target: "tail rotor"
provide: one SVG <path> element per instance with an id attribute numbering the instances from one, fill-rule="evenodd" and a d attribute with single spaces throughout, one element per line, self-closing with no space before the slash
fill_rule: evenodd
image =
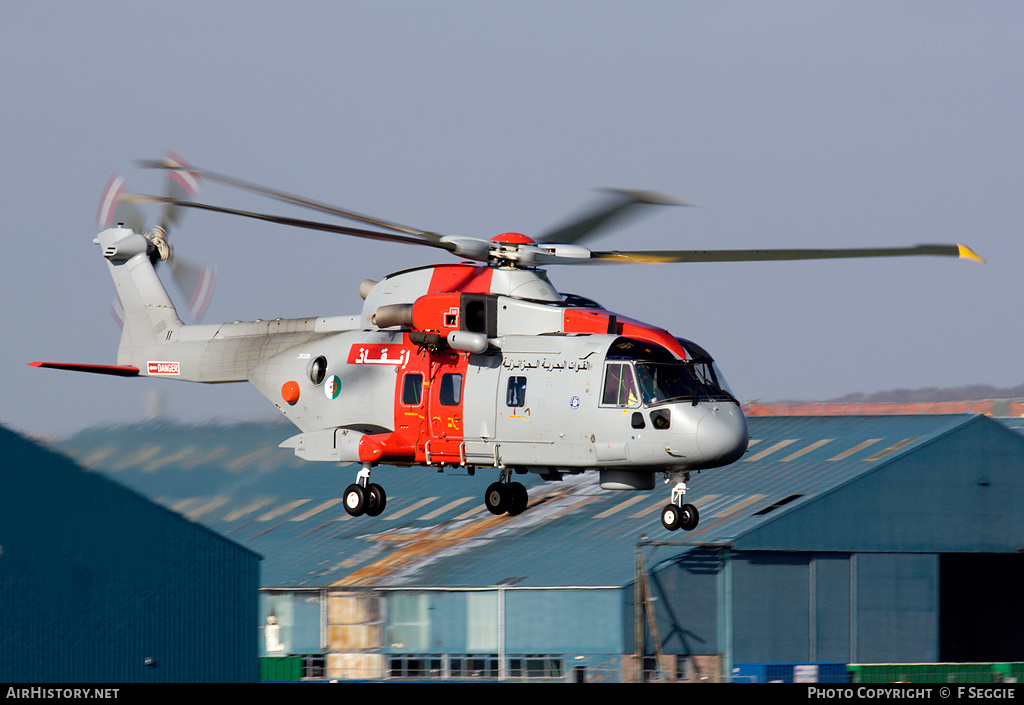
<path id="1" fill-rule="evenodd" d="M 216 279 L 216 267 L 178 256 L 169 240 L 170 233 L 180 223 L 184 210 L 178 203 L 190 201 L 196 196 L 201 180 L 199 174 L 190 170 L 186 160 L 169 151 L 161 163 L 167 168 L 166 193 L 167 200 L 153 229 L 147 230 L 145 217 L 138 205 L 125 198 L 126 190 L 124 177 L 117 173 L 112 175 L 103 192 L 97 214 L 97 224 L 102 231 L 119 223 L 146 237 L 154 246 L 153 259 L 155 264 L 161 261 L 169 264 L 172 278 L 186 297 L 189 314 L 193 321 L 200 322 L 210 303 Z M 121 326 L 123 320 L 122 307 L 118 300 L 112 305 L 112 314 Z"/>

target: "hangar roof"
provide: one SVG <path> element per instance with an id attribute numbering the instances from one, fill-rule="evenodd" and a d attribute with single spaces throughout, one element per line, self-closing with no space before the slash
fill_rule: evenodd
<path id="1" fill-rule="evenodd" d="M 102 472 L 264 556 L 260 584 L 265 588 L 376 587 L 621 586 L 633 580 L 634 553 L 641 538 L 675 543 L 676 549 L 650 548 L 649 563 L 679 553 L 679 546 L 731 544 L 764 550 L 891 550 L 907 533 L 898 521 L 902 510 L 874 506 L 879 501 L 921 504 L 934 514 L 933 498 L 956 489 L 930 465 L 906 462 L 901 472 L 913 474 L 904 491 L 889 491 L 884 469 L 933 447 L 941 458 L 976 458 L 984 455 L 978 430 L 1011 446 L 1015 457 L 1024 459 L 1024 438 L 985 416 L 749 417 L 751 444 L 745 457 L 733 465 L 692 475 L 686 500 L 697 505 L 702 518 L 696 531 L 668 533 L 660 524 L 660 511 L 670 498 L 668 485 L 649 492 L 601 491 L 596 472 L 546 484 L 533 474 L 516 477 L 530 488 L 530 508 L 519 517 L 493 516 L 483 507 L 482 494 L 498 473 L 485 467 L 469 478 L 467 470 L 377 467 L 372 478 L 388 490 L 388 507 L 381 517 L 350 517 L 341 506 L 342 490 L 355 479 L 355 468 L 304 462 L 276 445 L 293 431 L 284 423 L 193 427 L 153 424 L 83 432 L 60 444 L 61 449 L 89 468 Z M 884 512 L 874 533 L 854 519 L 849 535 L 820 525 L 844 510 L 868 517 Z M 1000 538 L 955 550 L 1003 550 Z M 800 510 L 817 502 L 841 502 L 826 513 Z M 935 530 L 911 550 L 935 550 Z M 986 493 L 1007 502 L 1017 496 L 1014 491 Z M 954 469 L 971 487 L 977 478 Z M 1019 459 L 1014 471 L 1024 479 Z"/>

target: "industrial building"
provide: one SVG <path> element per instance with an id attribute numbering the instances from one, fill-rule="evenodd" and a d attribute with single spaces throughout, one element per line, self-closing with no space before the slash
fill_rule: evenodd
<path id="1" fill-rule="evenodd" d="M 530 486 L 530 509 L 517 517 L 490 515 L 482 505 L 483 490 L 497 475 L 496 470 L 375 468 L 374 477 L 388 492 L 388 507 L 381 517 L 349 517 L 341 506 L 340 496 L 356 469 L 298 460 L 276 444 L 290 434 L 290 427 L 275 424 L 193 427 L 154 424 L 80 434 L 60 446 L 71 456 L 262 556 L 258 621 L 265 678 L 452 678 L 614 681 L 639 679 L 640 668 L 670 680 L 719 680 L 764 663 L 828 664 L 1024 660 L 1024 614 L 1017 595 L 1024 564 L 1024 436 L 1012 425 L 984 416 L 752 417 L 750 448 L 741 462 L 693 475 L 687 499 L 699 508 L 702 520 L 694 532 L 666 532 L 659 513 L 669 496 L 667 485 L 646 493 L 601 491 L 593 472 L 546 484 L 531 474 L 516 477 Z"/>
<path id="2" fill-rule="evenodd" d="M 87 472 L 67 458 L 0 427 L 0 477 L 5 492 L 0 515 L 0 599 L 4 612 L 4 625 L 0 632 L 0 683 L 36 683 L 252 682 L 257 680 L 257 621 L 258 555 L 96 473 Z"/>

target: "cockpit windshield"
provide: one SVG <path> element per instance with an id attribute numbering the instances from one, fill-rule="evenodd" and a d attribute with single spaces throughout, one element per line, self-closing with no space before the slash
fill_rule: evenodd
<path id="1" fill-rule="evenodd" d="M 628 360 L 634 370 L 639 391 L 640 401 L 646 406 L 682 401 L 690 401 L 695 404 L 701 401 L 737 401 L 714 361 L 706 351 L 689 341 L 677 339 L 688 354 L 688 360 L 680 360 L 660 346 L 620 337 L 612 346 L 608 355 L 608 379 L 623 380 L 631 381 L 624 366 Z M 620 383 L 614 385 L 627 391 L 616 396 L 626 399 L 615 399 L 606 391 L 604 404 L 633 405 L 625 402 L 634 401 L 632 386 Z"/>
<path id="2" fill-rule="evenodd" d="M 662 363 L 650 362 L 635 362 L 634 366 L 640 389 L 642 402 L 647 406 L 675 401 L 690 401 L 694 402 L 716 400 L 736 401 L 713 362 L 691 362 L 675 361 Z"/>

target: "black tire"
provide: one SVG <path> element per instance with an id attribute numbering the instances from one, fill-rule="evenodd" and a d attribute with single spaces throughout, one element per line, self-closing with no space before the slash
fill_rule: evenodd
<path id="1" fill-rule="evenodd" d="M 686 531 L 691 531 L 696 528 L 699 522 L 699 513 L 696 507 L 691 504 L 684 504 L 680 509 L 680 528 Z"/>
<path id="2" fill-rule="evenodd" d="M 489 485 L 485 494 L 485 505 L 492 514 L 499 515 L 505 513 L 508 508 L 510 496 L 510 492 L 505 484 L 500 482 L 496 482 Z"/>
<path id="3" fill-rule="evenodd" d="M 343 503 L 348 514 L 352 516 L 361 516 L 365 511 L 367 502 L 365 489 L 357 484 L 353 484 L 347 487 L 343 496 Z"/>
<path id="4" fill-rule="evenodd" d="M 663 525 L 668 531 L 676 531 L 680 526 L 682 515 L 680 508 L 673 504 L 668 504 L 662 509 L 661 518 Z"/>
<path id="5" fill-rule="evenodd" d="M 527 508 L 529 500 L 528 492 L 523 484 L 516 482 L 508 484 L 509 493 L 508 514 L 514 516 L 521 514 Z"/>
<path id="6" fill-rule="evenodd" d="M 375 517 L 380 515 L 384 511 L 387 501 L 386 493 L 381 485 L 372 482 L 365 491 L 367 498 L 367 505 L 364 511 L 366 515 Z"/>

